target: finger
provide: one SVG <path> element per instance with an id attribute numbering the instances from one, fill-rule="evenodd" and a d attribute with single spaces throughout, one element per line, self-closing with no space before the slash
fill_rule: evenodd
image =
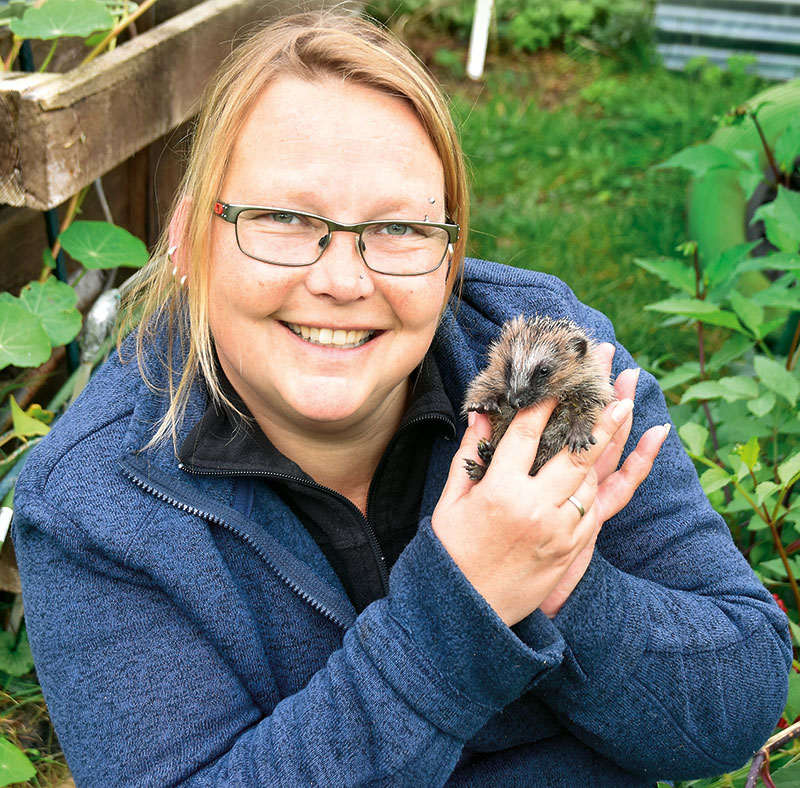
<path id="1" fill-rule="evenodd" d="M 616 349 L 614 345 L 608 342 L 604 342 L 593 346 L 593 352 L 599 356 L 609 375 L 611 374 L 612 364 Z"/>
<path id="2" fill-rule="evenodd" d="M 596 423 L 593 433 L 595 444 L 579 452 L 573 452 L 565 447 L 541 468 L 537 476 L 545 482 L 546 486 L 565 498 L 577 488 L 589 470 L 598 460 L 616 433 L 630 416 L 633 406 L 633 401 L 629 399 L 611 402 L 605 409 Z"/>
<path id="3" fill-rule="evenodd" d="M 614 388 L 618 399 L 626 399 L 624 398 L 634 399 L 637 386 L 641 370 L 638 368 L 630 368 L 622 371 L 617 377 L 614 383 Z"/>
<path id="4" fill-rule="evenodd" d="M 452 460 L 448 477 L 441 497 L 443 498 L 449 495 L 459 496 L 465 492 L 475 483 L 471 480 L 465 467 L 465 461 L 469 459 L 476 462 L 480 462 L 477 451 L 477 447 L 480 440 L 484 439 L 488 440 L 491 434 L 491 427 L 487 415 L 470 412 L 468 416 L 468 427 L 464 434 L 461 443 Z"/>
<path id="5" fill-rule="evenodd" d="M 601 481 L 616 470 L 628 439 L 633 421 L 632 412 L 631 412 L 613 436 L 609 444 L 595 463 L 595 468 Z M 618 399 L 633 399 L 638 381 L 640 370 L 636 369 L 627 369 L 620 373 L 614 384 Z"/>
<path id="6" fill-rule="evenodd" d="M 620 469 L 600 482 L 597 495 L 600 518 L 605 521 L 619 512 L 627 505 L 636 490 L 649 473 L 655 459 L 669 432 L 670 424 L 652 427 L 643 434 L 633 452 L 628 456 Z"/>
<path id="7" fill-rule="evenodd" d="M 539 444 L 540 437 L 557 402 L 554 398 L 549 398 L 531 407 L 523 409 L 517 412 L 495 451 L 489 471 L 495 474 L 521 472 L 528 473 L 535 459 Z"/>

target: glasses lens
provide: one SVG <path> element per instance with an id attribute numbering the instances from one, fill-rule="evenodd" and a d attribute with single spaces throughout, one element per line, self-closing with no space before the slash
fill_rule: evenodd
<path id="1" fill-rule="evenodd" d="M 382 273 L 401 275 L 412 275 L 425 273 L 435 270 L 441 263 L 446 253 L 449 240 L 448 234 L 445 230 L 423 224 L 396 222 L 387 222 L 368 226 L 362 234 L 362 254 L 367 264 L 372 270 Z"/>
<path id="2" fill-rule="evenodd" d="M 282 210 L 245 210 L 238 216 L 236 226 L 237 239 L 242 252 L 258 260 L 285 265 L 298 266 L 311 264 L 319 258 L 326 244 L 329 228 L 322 222 L 313 218 Z"/>

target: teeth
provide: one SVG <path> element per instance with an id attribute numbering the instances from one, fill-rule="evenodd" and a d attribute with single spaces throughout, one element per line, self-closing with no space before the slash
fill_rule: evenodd
<path id="1" fill-rule="evenodd" d="M 311 343 L 342 348 L 346 349 L 360 346 L 373 337 L 375 332 L 366 330 L 350 330 L 312 327 L 295 324 L 288 323 L 284 324 L 296 334 Z"/>

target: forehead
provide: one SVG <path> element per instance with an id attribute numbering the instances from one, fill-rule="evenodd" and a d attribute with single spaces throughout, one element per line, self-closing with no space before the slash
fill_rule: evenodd
<path id="1" fill-rule="evenodd" d="M 442 163 L 424 127 L 408 101 L 365 86 L 331 78 L 311 82 L 287 77 L 271 82 L 259 96 L 236 141 L 224 185 L 225 200 L 297 207 L 321 212 L 335 207 L 341 220 L 358 206 L 357 221 L 363 218 L 364 203 L 426 207 L 433 218 L 430 197 L 443 210 L 444 177 Z"/>

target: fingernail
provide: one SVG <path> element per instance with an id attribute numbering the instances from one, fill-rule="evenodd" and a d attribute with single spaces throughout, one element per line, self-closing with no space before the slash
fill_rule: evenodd
<path id="1" fill-rule="evenodd" d="M 633 408 L 633 401 L 627 398 L 618 402 L 614 407 L 612 411 L 612 417 L 614 421 L 619 422 L 623 421 L 632 410 Z"/>
<path id="2" fill-rule="evenodd" d="M 662 440 L 662 442 L 668 437 L 671 427 L 671 423 L 667 423 L 663 425 L 664 431 L 664 436 Z"/>
<path id="3" fill-rule="evenodd" d="M 476 418 L 476 414 L 473 410 L 467 413 L 468 427 L 472 427 L 474 423 Z"/>

